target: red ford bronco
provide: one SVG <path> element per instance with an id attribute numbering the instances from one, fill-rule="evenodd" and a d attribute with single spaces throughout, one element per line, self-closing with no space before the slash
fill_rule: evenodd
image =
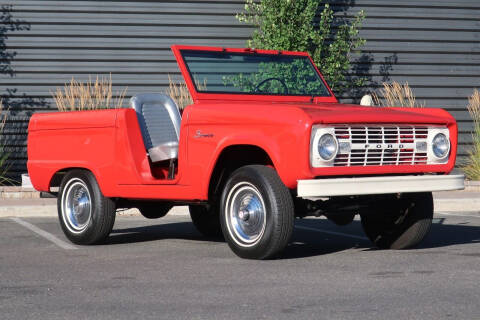
<path id="1" fill-rule="evenodd" d="M 75 244 L 96 244 L 106 239 L 113 227 L 117 208 L 138 208 L 145 218 L 161 218 L 175 205 L 188 205 L 193 224 L 205 236 L 223 236 L 236 254 L 242 258 L 265 259 L 277 256 L 289 242 L 296 217 L 323 215 L 338 225 L 349 224 L 358 213 L 366 235 L 378 248 L 410 248 L 422 240 L 430 229 L 433 213 L 432 191 L 464 189 L 463 176 L 449 174 L 454 167 L 457 148 L 457 125 L 453 117 L 442 109 L 410 109 L 367 107 L 339 103 L 307 53 L 245 49 L 180 46 L 172 46 L 173 51 L 194 102 L 180 113 L 174 101 L 168 96 L 160 94 L 140 94 L 130 99 L 131 108 L 91 111 L 36 114 L 30 119 L 28 141 L 28 170 L 35 189 L 57 195 L 59 220 L 65 235 Z"/>

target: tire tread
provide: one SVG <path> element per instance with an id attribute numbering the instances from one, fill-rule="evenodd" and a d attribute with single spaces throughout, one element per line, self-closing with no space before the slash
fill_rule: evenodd
<path id="1" fill-rule="evenodd" d="M 365 233 L 370 240 L 379 248 L 384 249 L 407 249 L 412 248 L 419 244 L 425 237 L 431 228 L 433 215 L 433 201 L 431 193 L 420 193 L 408 195 L 414 203 L 414 207 L 410 209 L 413 211 L 408 214 L 402 224 L 397 226 L 395 232 L 386 234 L 384 230 L 385 226 L 382 222 L 380 215 L 388 213 L 382 211 L 361 215 L 361 223 Z"/>
<path id="2" fill-rule="evenodd" d="M 102 193 L 94 175 L 90 171 L 81 169 L 76 169 L 68 172 L 64 177 L 61 184 L 57 201 L 58 213 L 61 226 L 63 231 L 69 240 L 76 244 L 83 245 L 89 245 L 98 244 L 104 242 L 112 230 L 115 221 L 116 213 L 116 204 L 112 199 L 105 197 Z M 61 209 L 62 194 L 65 186 L 72 178 L 82 179 L 91 191 L 92 204 L 92 221 L 95 221 L 80 234 L 72 234 L 64 224 Z"/>
<path id="3" fill-rule="evenodd" d="M 267 189 L 267 194 L 273 195 L 269 198 L 271 207 L 279 212 L 273 214 L 277 214 L 278 222 L 273 226 L 272 239 L 269 239 L 265 249 L 262 253 L 255 249 L 249 250 L 241 248 L 232 243 L 229 239 L 227 228 L 223 224 L 224 217 L 222 217 L 222 227 L 224 235 L 233 251 L 238 255 L 244 258 L 255 259 L 272 259 L 277 257 L 284 249 L 287 245 L 293 232 L 294 218 L 294 204 L 289 189 L 283 183 L 277 173 L 273 168 L 261 165 L 248 165 L 238 169 L 232 173 L 230 179 L 237 179 L 242 177 L 246 178 L 250 178 L 260 182 L 265 189 Z M 221 199 L 225 199 L 225 190 L 224 195 Z M 227 186 L 230 184 L 227 181 Z M 224 205 L 222 200 L 222 206 Z"/>

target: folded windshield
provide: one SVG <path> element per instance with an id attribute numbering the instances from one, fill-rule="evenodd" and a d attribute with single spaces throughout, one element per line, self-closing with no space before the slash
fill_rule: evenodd
<path id="1" fill-rule="evenodd" d="M 240 53 L 182 50 L 182 55 L 191 77 L 195 84 L 197 92 L 204 93 L 256 94 L 271 95 L 316 96 L 325 97 L 331 96 L 323 81 L 307 56 L 275 54 Z"/>

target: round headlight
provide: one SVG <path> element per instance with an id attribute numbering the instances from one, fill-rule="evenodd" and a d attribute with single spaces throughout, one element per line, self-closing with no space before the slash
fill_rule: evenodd
<path id="1" fill-rule="evenodd" d="M 338 150 L 338 143 L 336 139 L 332 134 L 327 133 L 323 135 L 319 138 L 318 145 L 318 152 L 320 156 L 323 160 L 328 161 L 332 160 L 336 155 Z"/>
<path id="2" fill-rule="evenodd" d="M 434 137 L 432 141 L 432 150 L 434 154 L 437 158 L 443 158 L 447 156 L 450 148 L 450 143 L 448 138 L 443 133 L 439 133 L 434 136 Z"/>

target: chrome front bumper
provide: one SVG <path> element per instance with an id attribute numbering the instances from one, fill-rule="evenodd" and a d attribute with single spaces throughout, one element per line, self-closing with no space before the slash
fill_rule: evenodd
<path id="1" fill-rule="evenodd" d="M 378 194 L 401 193 L 424 192 L 458 190 L 464 189 L 464 175 L 460 174 L 452 174 L 450 175 L 434 175 L 412 176 L 393 176 L 371 177 L 338 178 L 298 180 L 297 192 L 297 196 L 303 198 L 318 198 L 334 196 L 344 196 L 363 195 Z"/>

